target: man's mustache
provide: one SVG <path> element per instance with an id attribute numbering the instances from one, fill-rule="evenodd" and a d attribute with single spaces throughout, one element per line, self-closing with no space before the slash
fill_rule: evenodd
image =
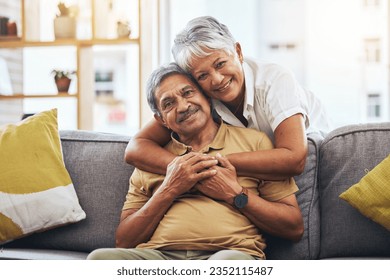
<path id="1" fill-rule="evenodd" d="M 177 117 L 176 122 L 179 123 L 187 119 L 192 115 L 198 111 L 199 109 L 199 107 L 197 106 L 190 106 L 187 111 L 179 113 Z"/>

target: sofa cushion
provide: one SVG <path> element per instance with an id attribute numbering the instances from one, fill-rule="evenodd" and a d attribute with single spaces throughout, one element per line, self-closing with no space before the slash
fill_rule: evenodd
<path id="1" fill-rule="evenodd" d="M 319 256 L 320 243 L 320 237 L 319 204 L 317 182 L 319 146 L 324 137 L 317 134 L 310 134 L 308 137 L 308 154 L 304 172 L 299 176 L 295 177 L 296 183 L 299 188 L 299 190 L 296 195 L 302 214 L 304 222 L 304 233 L 302 239 L 296 243 L 283 239 L 270 236 L 267 236 L 267 247 L 265 251 L 267 259 L 315 259 Z"/>
<path id="2" fill-rule="evenodd" d="M 386 229 L 390 231 L 390 155 L 369 172 L 356 184 L 341 194 L 340 197 L 357 209 L 364 215 L 385 227 Z"/>
<path id="3" fill-rule="evenodd" d="M 34 235 L 9 243 L 6 247 L 50 249 L 56 249 L 74 251 L 89 252 L 94 249 L 104 247 L 115 247 L 115 233 L 126 194 L 128 190 L 128 181 L 134 168 L 124 162 L 124 152 L 130 137 L 112 134 L 82 131 L 60 131 L 65 163 L 74 184 L 80 203 L 86 214 L 87 218 L 81 222 Z"/>
<path id="4" fill-rule="evenodd" d="M 72 181 L 64 164 L 57 122 L 57 110 L 53 109 L 36 114 L 16 124 L 6 125 L 0 128 L 0 239 L 0 244 L 25 236 L 34 232 L 46 230 L 72 223 L 77 222 L 85 218 L 85 213 L 80 206 Z"/>
<path id="5" fill-rule="evenodd" d="M 365 217 L 361 213 L 339 197 L 339 195 L 356 183 L 364 176 L 367 169 L 371 170 L 383 160 L 390 152 L 390 123 L 355 125 L 335 129 L 324 140 L 320 148 L 319 184 L 321 213 L 321 241 L 320 258 L 345 257 L 390 256 L 390 232 L 378 224 Z"/>

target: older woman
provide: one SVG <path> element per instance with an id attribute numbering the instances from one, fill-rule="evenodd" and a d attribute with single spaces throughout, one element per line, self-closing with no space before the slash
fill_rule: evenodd
<path id="1" fill-rule="evenodd" d="M 192 19 L 183 31 L 177 35 L 172 50 L 175 61 L 184 69 L 192 75 L 207 95 L 212 98 L 214 110 L 224 121 L 232 125 L 252 128 L 265 132 L 273 141 L 275 148 L 271 150 L 232 154 L 228 156 L 229 161 L 233 164 L 239 174 L 253 176 L 264 179 L 280 179 L 298 175 L 303 172 L 307 154 L 307 140 L 306 135 L 311 132 L 326 133 L 331 129 L 323 108 L 318 99 L 310 92 L 301 87 L 292 74 L 287 70 L 279 65 L 245 59 L 240 45 L 234 38 L 226 26 L 209 16 Z M 153 120 L 148 124 L 130 141 L 126 150 L 125 158 L 127 162 L 147 171 L 164 174 L 167 165 L 176 157 L 160 147 L 169 141 L 170 131 Z"/>

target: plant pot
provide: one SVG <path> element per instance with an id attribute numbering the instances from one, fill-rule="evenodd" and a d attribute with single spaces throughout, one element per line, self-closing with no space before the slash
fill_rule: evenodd
<path id="1" fill-rule="evenodd" d="M 75 38 L 76 36 L 76 19 L 73 17 L 63 16 L 59 16 L 54 19 L 54 34 L 56 39 L 69 38 Z"/>
<path id="2" fill-rule="evenodd" d="M 70 87 L 71 79 L 70 79 L 66 77 L 62 77 L 62 78 L 55 79 L 55 81 L 59 94 L 60 92 L 64 92 L 68 93 L 69 87 Z"/>

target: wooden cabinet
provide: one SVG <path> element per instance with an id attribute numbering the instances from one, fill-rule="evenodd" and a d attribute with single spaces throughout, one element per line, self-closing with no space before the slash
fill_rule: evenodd
<path id="1" fill-rule="evenodd" d="M 116 72 L 121 79 L 117 85 L 122 91 L 120 101 L 128 107 L 123 110 L 125 114 L 128 109 L 134 115 L 125 117 L 132 120 L 134 128 L 139 125 L 139 114 L 133 113 L 139 109 L 140 65 L 140 0 L 95 0 L 61 1 L 74 10 L 76 22 L 76 35 L 72 38 L 59 38 L 54 35 L 54 20 L 58 11 L 57 6 L 58 2 L 46 0 L 28 0 L 10 1 L 0 0 L 0 17 L 7 17 L 17 29 L 17 35 L 0 34 L 0 77 L 2 73 L 1 63 L 8 65 L 7 77 L 0 78 L 0 124 L 10 121 L 13 114 L 12 110 L 17 111 L 21 109 L 22 113 L 31 113 L 26 111 L 27 103 L 33 101 L 40 103 L 54 103 L 59 110 L 59 125 L 61 130 L 61 120 L 67 121 L 71 116 L 76 120 L 74 125 L 62 125 L 64 129 L 74 128 L 89 130 L 99 130 L 95 124 L 95 119 L 100 113 L 96 111 L 100 90 L 96 83 L 97 76 L 103 72 Z M 75 71 L 69 93 L 62 92 L 58 93 L 51 72 L 54 68 L 69 71 Z M 117 55 L 122 53 L 119 70 L 112 66 L 105 69 Z M 61 107 L 66 105 L 72 107 L 73 113 L 61 113 Z M 130 35 L 125 31 L 128 25 L 131 31 Z M 131 77 L 131 85 L 129 86 L 128 77 Z"/>

